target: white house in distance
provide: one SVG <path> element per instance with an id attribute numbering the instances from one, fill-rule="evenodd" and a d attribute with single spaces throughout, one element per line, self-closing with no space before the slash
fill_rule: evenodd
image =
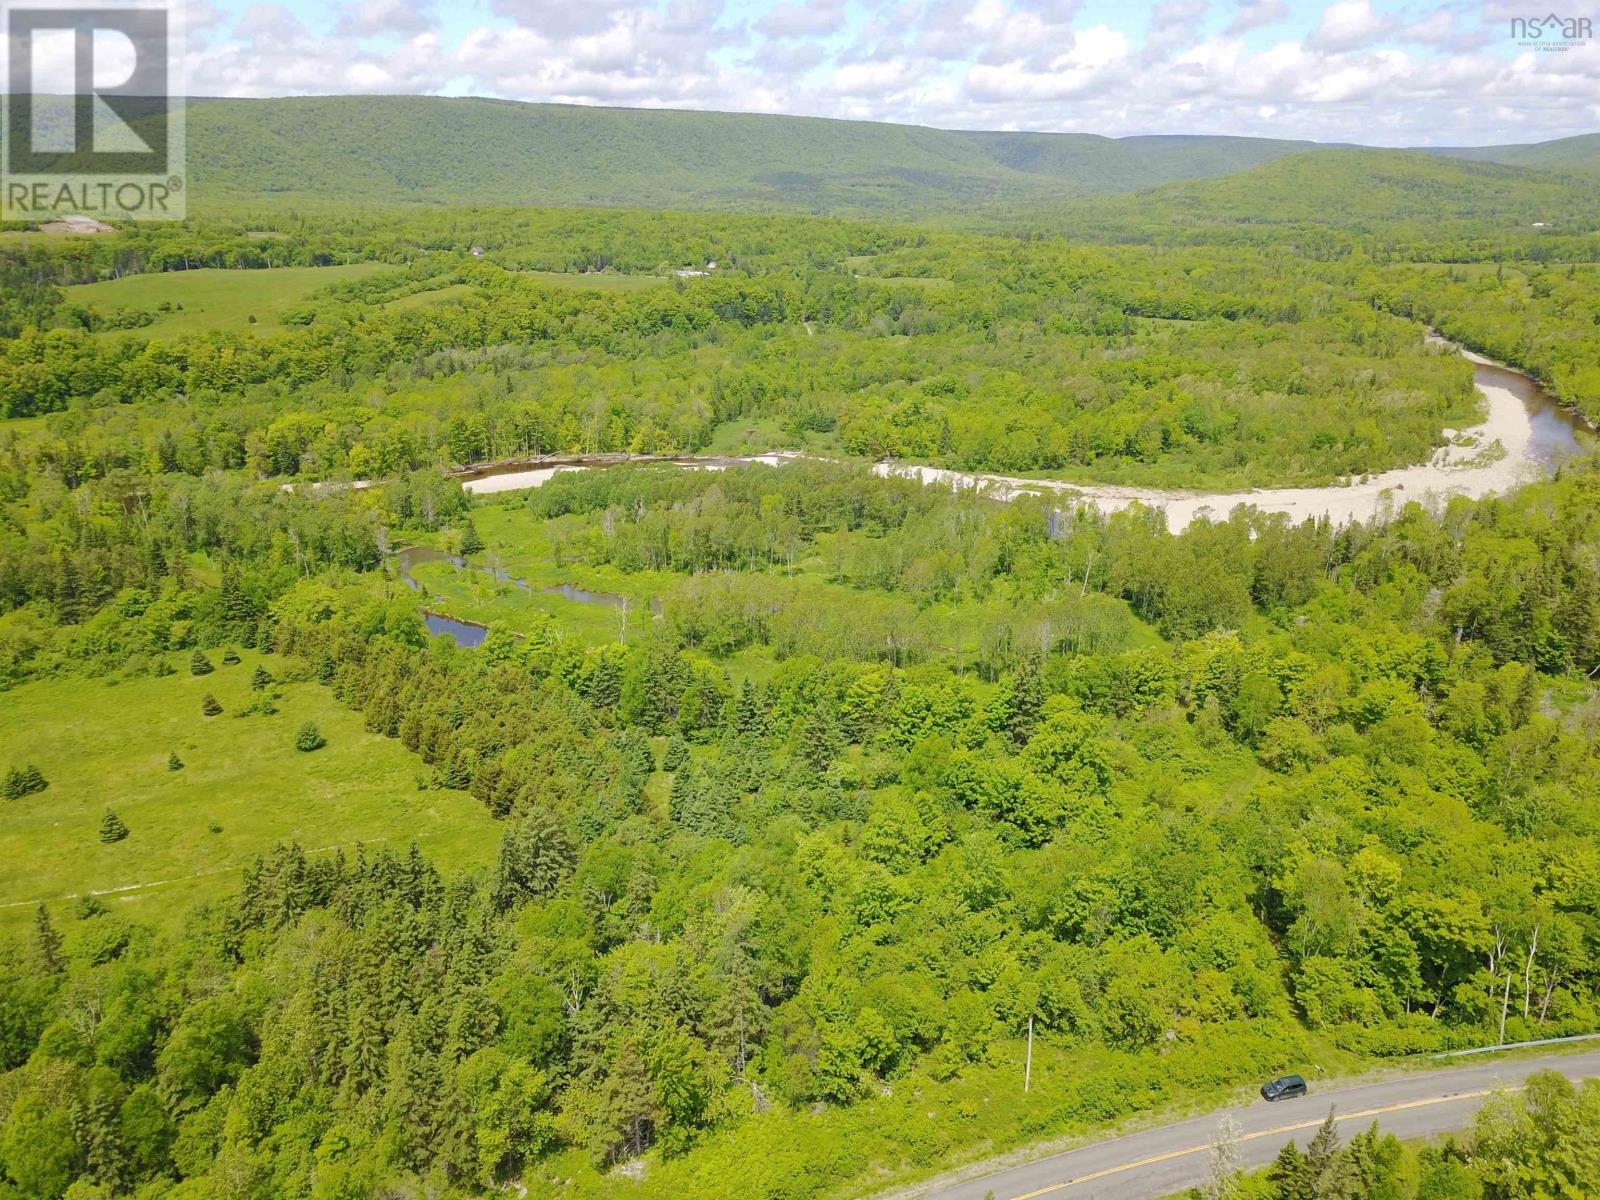
<path id="1" fill-rule="evenodd" d="M 716 269 L 717 263 L 714 259 L 706 262 L 705 269 L 683 268 L 675 270 L 674 275 L 681 278 L 703 277 L 712 273 Z"/>

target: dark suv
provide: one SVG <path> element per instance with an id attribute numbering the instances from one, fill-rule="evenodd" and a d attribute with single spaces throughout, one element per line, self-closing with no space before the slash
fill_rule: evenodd
<path id="1" fill-rule="evenodd" d="M 1288 1075 L 1263 1084 L 1260 1090 L 1262 1097 L 1270 1102 L 1304 1096 L 1308 1093 L 1305 1080 L 1300 1075 Z"/>

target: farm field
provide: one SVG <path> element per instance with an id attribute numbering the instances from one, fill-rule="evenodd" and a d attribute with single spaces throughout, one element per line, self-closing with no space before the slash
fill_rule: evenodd
<path id="1" fill-rule="evenodd" d="M 219 330 L 273 333 L 284 330 L 281 317 L 312 293 L 335 283 L 366 277 L 384 269 L 380 263 L 360 262 L 340 266 L 271 268 L 253 270 L 203 269 L 134 275 L 64 288 L 68 302 L 104 312 L 122 308 L 155 312 L 163 303 L 172 306 L 172 311 L 158 313 L 155 322 L 130 331 L 138 337 L 178 336 Z M 126 335 L 128 330 L 107 330 L 100 336 L 111 337 Z"/>
<path id="2" fill-rule="evenodd" d="M 255 663 L 281 674 L 287 661 L 246 651 L 238 665 L 222 665 L 220 652 L 212 651 L 213 673 L 196 678 L 186 670 L 161 678 L 39 680 L 7 692 L 0 710 L 0 739 L 8 758 L 36 765 L 50 783 L 44 791 L 3 803 L 0 831 L 0 928 L 21 928 L 41 899 L 65 912 L 64 900 L 95 890 L 115 912 L 158 925 L 177 918 L 200 900 L 235 890 L 241 867 L 279 842 L 354 852 L 357 842 L 403 850 L 412 839 L 437 860 L 463 865 L 491 861 L 498 836 L 484 808 L 461 792 L 417 789 L 417 776 L 428 769 L 400 744 L 365 732 L 360 716 L 336 704 L 327 689 L 311 681 L 280 684 L 276 715 L 236 715 L 258 696 L 249 685 Z M 101 818 L 108 807 L 130 828 L 129 837 L 106 846 L 97 839 Z M 308 719 L 316 724 L 328 743 L 313 753 L 296 752 L 295 732 Z M 203 718 L 200 701 L 209 692 L 223 705 L 222 714 Z M 179 755 L 182 770 L 168 770 L 168 752 Z"/>

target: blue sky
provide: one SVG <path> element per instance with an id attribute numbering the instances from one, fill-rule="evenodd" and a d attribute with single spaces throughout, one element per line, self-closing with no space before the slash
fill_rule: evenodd
<path id="1" fill-rule="evenodd" d="M 1398 145 L 1525 141 L 1600 130 L 1600 39 L 1591 36 L 1559 50 L 1513 35 L 1513 17 L 1541 15 L 1511 0 L 1464 4 L 1455 0 L 1170 0 L 1146 4 L 1096 0 L 654 0 L 472 0 L 194 1 L 189 8 L 189 90 L 194 94 L 276 95 L 342 93 L 476 94 L 527 100 L 795 113 L 972 128 L 1063 130 L 1103 133 L 1226 133 Z M 1563 1 L 1556 12 L 1600 24 L 1600 0 Z"/>

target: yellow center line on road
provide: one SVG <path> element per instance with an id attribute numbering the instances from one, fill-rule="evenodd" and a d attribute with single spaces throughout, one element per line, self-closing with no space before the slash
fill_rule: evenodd
<path id="1" fill-rule="evenodd" d="M 1028 1200 L 1131 1170 L 1210 1150 L 1213 1144 L 1209 1142 L 1152 1156 L 1060 1182 L 1017 1196 L 1012 1200 Z M 1358 1119 L 1444 1103 L 1486 1097 L 1492 1093 L 1488 1090 L 1481 1090 L 1401 1103 L 1343 1114 L 1334 1113 L 1336 1122 Z M 1322 1125 L 1326 1117 L 1241 1135 L 1237 1140 L 1241 1142 L 1293 1133 Z"/>

